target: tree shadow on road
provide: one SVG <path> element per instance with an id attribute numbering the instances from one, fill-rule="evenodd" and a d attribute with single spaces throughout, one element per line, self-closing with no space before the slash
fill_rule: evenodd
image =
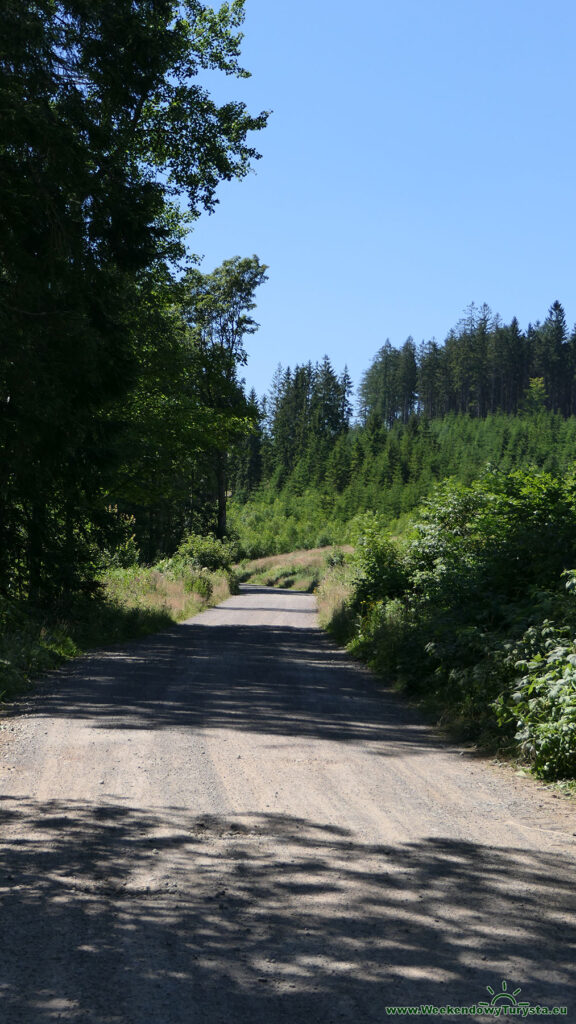
<path id="1" fill-rule="evenodd" d="M 0 988 L 5 1020 L 22 1024 L 47 1024 L 56 1020 L 134 1024 L 290 1021 L 335 1024 L 340 1021 L 379 1022 L 386 1019 L 385 1005 L 448 1004 L 466 1007 L 488 998 L 487 985 L 499 992 L 502 980 L 533 1004 L 575 1006 L 576 893 L 574 876 L 564 857 L 437 838 L 394 846 L 362 844 L 348 830 L 287 816 L 270 814 L 198 818 L 177 807 L 160 814 L 118 805 L 4 800 L 1 821 L 6 840 L 0 855 L 2 954 Z"/>
<path id="2" fill-rule="evenodd" d="M 312 627 L 203 625 L 203 617 L 142 640 L 83 658 L 50 677 L 26 706 L 31 715 L 46 717 L 60 716 L 89 720 L 94 727 L 138 729 L 188 728 L 230 728 L 269 734 L 379 744 L 380 755 L 401 748 L 414 752 L 439 742 L 433 731 L 425 726 L 419 715 L 339 649 L 319 630 Z"/>

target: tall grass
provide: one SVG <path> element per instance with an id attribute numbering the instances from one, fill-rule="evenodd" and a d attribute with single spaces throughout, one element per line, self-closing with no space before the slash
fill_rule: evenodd
<path id="1" fill-rule="evenodd" d="M 334 561 L 344 557 L 343 549 L 328 546 L 263 557 L 241 563 L 238 570 L 240 582 L 308 592 L 316 592 L 323 579 L 329 565 Z"/>
<path id="2" fill-rule="evenodd" d="M 49 670 L 91 648 L 135 638 L 166 629 L 175 622 L 183 621 L 226 599 L 237 588 L 234 575 L 224 570 L 211 570 L 166 562 L 159 567 L 113 568 L 103 574 L 97 595 L 90 597 L 75 597 L 65 608 L 35 609 L 26 604 L 4 601 L 0 605 L 0 700 L 4 702 L 27 688 L 32 680 Z"/>

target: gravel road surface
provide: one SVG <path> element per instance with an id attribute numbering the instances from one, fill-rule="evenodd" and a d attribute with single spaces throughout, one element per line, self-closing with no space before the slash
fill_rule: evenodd
<path id="1" fill-rule="evenodd" d="M 313 596 L 245 586 L 239 596 L 168 632 L 82 658 L 42 682 L 36 693 L 0 721 L 0 1021 L 4 1024 L 47 1024 L 54 1021 L 106 1024 L 367 1024 L 388 1020 L 388 1006 L 470 1007 L 482 1000 L 569 1008 L 563 1019 L 576 1022 L 576 817 L 572 801 L 443 741 L 368 673 L 331 644 L 317 628 Z"/>

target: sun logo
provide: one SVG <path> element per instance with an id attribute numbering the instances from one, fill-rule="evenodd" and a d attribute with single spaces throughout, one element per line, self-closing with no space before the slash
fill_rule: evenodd
<path id="1" fill-rule="evenodd" d="M 510 1005 L 514 1006 L 519 1005 L 515 997 L 521 992 L 521 988 L 516 988 L 511 994 L 508 990 L 508 983 L 503 979 L 501 991 L 497 994 L 491 986 L 487 986 L 487 990 L 490 995 L 493 996 L 490 1005 Z"/>
<path id="2" fill-rule="evenodd" d="M 487 991 L 492 997 L 491 1001 L 483 1000 L 479 1001 L 478 1006 L 484 1008 L 499 1006 L 504 1007 L 508 1006 L 513 1007 L 529 1007 L 530 1003 L 527 1001 L 518 1002 L 516 996 L 522 991 L 519 987 L 510 992 L 507 981 L 503 980 L 501 984 L 501 991 L 497 992 L 488 984 Z"/>

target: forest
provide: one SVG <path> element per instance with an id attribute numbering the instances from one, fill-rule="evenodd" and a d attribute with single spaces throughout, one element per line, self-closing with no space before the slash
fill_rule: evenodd
<path id="1" fill-rule="evenodd" d="M 91 589 L 103 554 L 120 543 L 135 515 L 145 556 L 150 559 L 177 543 L 197 512 L 200 523 L 208 497 L 214 502 L 217 530 L 223 454 L 251 417 L 237 376 L 245 357 L 243 339 L 255 326 L 250 316 L 254 292 L 266 275 L 259 258 L 233 256 L 210 274 L 202 273 L 185 240 L 197 216 L 216 207 L 219 182 L 243 178 L 258 155 L 247 137 L 265 126 L 267 113 L 251 114 L 234 99 L 218 107 L 201 83 L 206 71 L 245 78 L 239 58 L 243 4 L 237 0 L 216 10 L 195 1 L 41 0 L 5 5 L 0 60 L 0 100 L 4 123 L 0 145 L 0 451 L 0 579 L 3 596 L 51 605 Z"/>
<path id="2" fill-rule="evenodd" d="M 268 112 L 251 113 L 235 99 L 218 106 L 203 84 L 205 72 L 240 78 L 250 75 L 240 62 L 242 0 L 213 9 L 195 0 L 44 0 L 22 4 L 9 0 L 4 9 L 0 62 L 0 468 L 0 698 L 60 657 L 73 655 L 88 644 L 160 627 L 175 600 L 181 617 L 202 601 L 216 600 L 236 585 L 235 563 L 277 552 L 349 544 L 354 554 L 334 553 L 320 593 L 332 610 L 325 621 L 340 641 L 472 739 L 520 752 L 544 778 L 576 776 L 575 586 L 576 556 L 576 331 L 569 331 L 560 301 L 524 330 L 516 318 L 506 325 L 485 305 L 471 305 L 443 341 L 384 343 L 360 380 L 356 398 L 347 368 L 334 368 L 330 358 L 291 367 L 279 366 L 266 397 L 245 389 L 246 340 L 259 327 L 253 313 L 268 269 L 257 255 L 234 255 L 207 273 L 190 250 L 189 233 L 200 214 L 214 211 L 220 182 L 244 178 L 259 156 L 251 136 L 266 127 Z M 142 590 L 155 594 L 156 605 L 145 603 Z"/>
<path id="3" fill-rule="evenodd" d="M 267 554 L 271 544 L 281 551 L 296 545 L 339 542 L 346 538 L 347 525 L 359 513 L 370 510 L 394 520 L 415 508 L 440 481 L 452 476 L 467 484 L 478 478 L 490 464 L 504 471 L 533 466 L 554 474 L 565 472 L 573 463 L 575 420 L 568 401 L 562 406 L 555 395 L 568 395 L 576 382 L 576 335 L 567 331 L 563 307 L 555 300 L 544 319 L 521 331 L 515 319 L 507 328 L 485 307 L 472 306 L 442 344 L 424 342 L 418 349 L 410 339 L 399 350 L 386 343 L 376 355 L 360 381 L 355 416 L 351 383 L 347 370 L 335 371 L 327 355 L 320 364 L 278 368 L 267 396 L 260 402 L 249 396 L 259 415 L 253 431 L 241 440 L 230 460 L 231 522 L 238 524 L 249 555 Z M 492 396 L 489 403 L 478 403 L 480 394 Z M 250 530 L 251 519 L 258 528 Z"/>

